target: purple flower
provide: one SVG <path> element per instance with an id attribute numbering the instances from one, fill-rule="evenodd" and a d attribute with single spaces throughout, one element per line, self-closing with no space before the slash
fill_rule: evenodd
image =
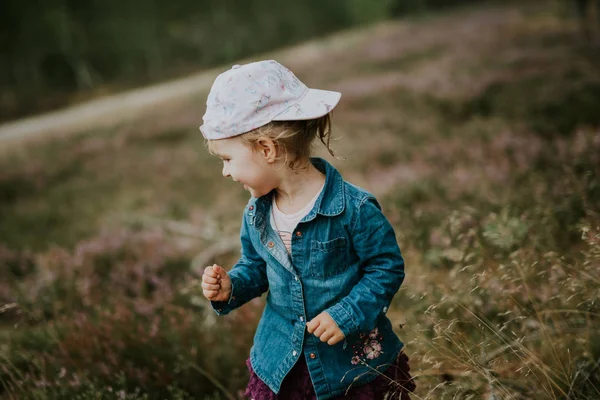
<path id="1" fill-rule="evenodd" d="M 373 359 L 377 358 L 381 354 L 382 350 L 381 346 L 379 342 L 375 340 L 372 340 L 365 346 L 363 350 L 366 355 L 367 359 Z"/>
<path id="2" fill-rule="evenodd" d="M 378 329 L 376 326 L 369 334 L 369 337 L 372 339 L 376 339 L 378 335 L 379 334 Z"/>

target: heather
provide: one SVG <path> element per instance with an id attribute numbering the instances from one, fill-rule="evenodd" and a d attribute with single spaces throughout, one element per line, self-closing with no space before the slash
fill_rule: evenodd
<path id="1" fill-rule="evenodd" d="M 307 62 L 301 57 L 288 66 L 313 86 L 341 90 L 345 96 L 333 115 L 337 139 L 331 145 L 345 160 L 328 157 L 347 179 L 374 192 L 394 226 L 406 260 L 407 277 L 388 314 L 404 343 L 418 387 L 414 399 L 595 399 L 600 397 L 600 74 L 598 52 L 581 40 L 577 26 L 555 2 L 454 11 L 425 18 L 381 23 L 303 49 L 319 62 Z M 247 192 L 221 177 L 219 161 L 208 154 L 197 129 L 206 92 L 139 116 L 134 122 L 100 130 L 91 128 L 69 137 L 15 145 L 0 157 L 0 398 L 125 399 L 238 399 L 249 375 L 244 365 L 265 298 L 256 300 L 224 318 L 217 318 L 197 289 L 197 272 L 214 261 L 229 267 L 238 257 L 237 233 Z"/>

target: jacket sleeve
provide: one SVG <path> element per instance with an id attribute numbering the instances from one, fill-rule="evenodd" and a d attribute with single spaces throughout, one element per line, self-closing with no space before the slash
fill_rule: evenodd
<path id="1" fill-rule="evenodd" d="M 386 313 L 393 297 L 400 287 L 405 277 L 404 268 L 404 261 L 399 248 L 393 228 L 382 212 L 377 200 L 373 196 L 368 196 L 359 204 L 352 228 L 352 242 L 356 253 L 359 258 L 360 265 L 363 276 L 346 297 L 336 304 L 325 310 L 334 320 L 346 337 L 354 333 L 370 331 L 374 326 L 380 314 Z"/>
<path id="2" fill-rule="evenodd" d="M 232 289 L 229 301 L 211 301 L 211 306 L 218 315 L 226 315 L 231 311 L 241 306 L 254 298 L 261 296 L 268 288 L 268 283 L 266 271 L 266 262 L 259 255 L 256 251 L 251 241 L 248 223 L 246 215 L 244 215 L 240 234 L 241 238 L 241 257 L 228 273 L 232 283 Z"/>

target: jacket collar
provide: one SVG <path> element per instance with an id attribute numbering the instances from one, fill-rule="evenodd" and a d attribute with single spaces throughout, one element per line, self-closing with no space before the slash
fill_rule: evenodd
<path id="1" fill-rule="evenodd" d="M 332 165 L 323 159 L 314 157 L 310 159 L 311 163 L 320 171 L 325 174 L 326 178 L 324 187 L 316 201 L 312 210 L 301 220 L 304 222 L 314 219 L 317 213 L 324 216 L 335 216 L 341 214 L 345 208 L 344 183 L 342 176 Z"/>
<path id="2" fill-rule="evenodd" d="M 341 214 L 345 208 L 344 182 L 342 177 L 335 167 L 322 158 L 313 157 L 309 160 L 318 170 L 325 174 L 326 180 L 323 188 L 312 209 L 300 222 L 307 222 L 315 218 L 317 214 L 325 216 L 335 216 Z M 256 207 L 257 227 L 259 226 L 270 210 L 274 190 L 268 194 L 259 198 L 251 200 L 250 204 L 254 203 Z"/>

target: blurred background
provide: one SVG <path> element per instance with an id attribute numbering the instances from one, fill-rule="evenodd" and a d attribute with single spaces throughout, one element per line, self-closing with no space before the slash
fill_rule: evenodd
<path id="1" fill-rule="evenodd" d="M 265 297 L 253 301 L 224 318 L 217 318 L 202 296 L 196 278 L 204 266 L 217 262 L 229 269 L 239 257 L 239 226 L 248 193 L 221 175 L 220 161 L 208 154 L 199 130 L 209 88 L 217 74 L 236 64 L 273 57 L 294 71 L 307 86 L 342 91 L 342 100 L 333 113 L 336 160 L 316 145 L 315 154 L 331 161 L 349 181 L 374 192 L 395 228 L 406 262 L 407 277 L 388 314 L 405 346 L 418 387 L 414 399 L 600 399 L 600 1 L 335 0 L 307 1 L 87 1 L 54 0 L 26 2 L 6 0 L 0 4 L 0 399 L 241 399 L 249 375 L 245 365 Z"/>
<path id="2" fill-rule="evenodd" d="M 382 0 L 375 2 L 352 0 L 305 1 L 300 4 L 270 0 L 247 3 L 232 0 L 220 1 L 211 0 L 166 2 L 137 0 L 84 2 L 57 0 L 24 3 L 14 0 L 6 0 L 0 7 L 0 20 L 2 24 L 0 78 L 2 90 L 0 119 L 6 120 L 55 108 L 91 97 L 196 72 L 200 69 L 234 61 L 241 58 L 346 28 L 383 19 L 471 2 L 463 0 Z"/>

